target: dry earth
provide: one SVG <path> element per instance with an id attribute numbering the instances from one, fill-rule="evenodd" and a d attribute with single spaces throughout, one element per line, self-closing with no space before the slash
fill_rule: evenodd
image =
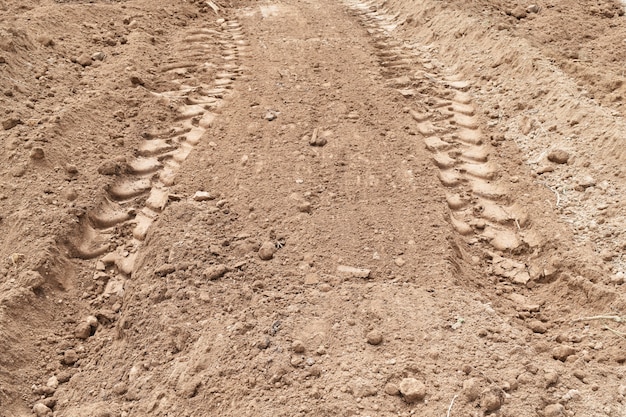
<path id="1" fill-rule="evenodd" d="M 625 87 L 626 25 L 623 3 L 602 0 L 518 2 L 506 0 L 281 0 L 276 2 L 153 0 L 103 1 L 0 0 L 0 416 L 485 416 L 626 416 L 626 303 L 623 295 L 626 267 Z"/>

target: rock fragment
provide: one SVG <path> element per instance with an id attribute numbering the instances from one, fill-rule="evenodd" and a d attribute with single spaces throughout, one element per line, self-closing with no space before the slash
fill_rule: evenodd
<path id="1" fill-rule="evenodd" d="M 482 408 L 487 412 L 492 412 L 500 409 L 504 402 L 504 393 L 501 389 L 497 388 L 490 388 L 482 392 L 480 403 Z"/>
<path id="2" fill-rule="evenodd" d="M 576 184 L 574 188 L 577 191 L 583 191 L 588 188 L 596 185 L 596 182 L 594 178 L 588 175 L 587 175 L 577 179 Z"/>
<path id="3" fill-rule="evenodd" d="M 48 416 L 52 414 L 52 410 L 48 407 L 42 403 L 38 403 L 33 406 L 33 411 L 37 417 L 43 417 Z"/>
<path id="4" fill-rule="evenodd" d="M 216 265 L 212 265 L 206 268 L 203 273 L 204 277 L 209 280 L 215 280 L 221 277 L 227 272 L 229 271 L 229 269 L 226 265 L 220 264 Z"/>
<path id="5" fill-rule="evenodd" d="M 558 373 L 550 370 L 550 371 L 545 372 L 544 377 L 544 379 L 546 387 L 554 386 L 558 383 L 559 377 Z"/>
<path id="6" fill-rule="evenodd" d="M 30 152 L 30 158 L 34 160 L 42 160 L 44 157 L 44 153 L 43 148 L 39 147 L 33 147 Z"/>
<path id="7" fill-rule="evenodd" d="M 128 391 L 128 387 L 126 383 L 122 382 L 118 382 L 112 387 L 112 391 L 116 394 L 118 395 L 122 395 L 126 393 Z"/>
<path id="8" fill-rule="evenodd" d="M 545 407 L 544 410 L 544 417 L 559 417 L 564 415 L 565 410 L 563 405 L 559 403 L 555 404 L 551 404 Z"/>
<path id="9" fill-rule="evenodd" d="M 541 334 L 546 333 L 547 329 L 546 325 L 540 321 L 538 320 L 533 320 L 528 323 L 528 327 L 535 333 L 537 333 Z"/>
<path id="10" fill-rule="evenodd" d="M 76 58 L 76 63 L 80 64 L 81 66 L 85 67 L 89 66 L 93 64 L 93 61 L 90 56 L 86 54 L 83 54 Z"/>
<path id="11" fill-rule="evenodd" d="M 400 393 L 399 387 L 395 384 L 391 383 L 389 383 L 385 385 L 384 392 L 387 394 L 392 396 L 399 395 Z"/>
<path id="12" fill-rule="evenodd" d="M 302 341 L 298 340 L 295 340 L 292 344 L 292 350 L 296 353 L 301 353 L 305 352 L 305 346 Z"/>
<path id="13" fill-rule="evenodd" d="M 540 9 L 538 5 L 533 4 L 531 5 L 530 5 L 526 8 L 526 12 L 530 14 L 531 13 L 539 13 Z"/>
<path id="14" fill-rule="evenodd" d="M 380 331 L 376 330 L 372 330 L 367 334 L 366 339 L 367 337 L 367 342 L 372 345 L 378 345 L 382 343 L 383 339 L 382 333 Z"/>
<path id="15" fill-rule="evenodd" d="M 62 360 L 63 364 L 70 366 L 75 364 L 78 360 L 78 355 L 76 351 L 72 349 L 67 349 L 64 353 L 63 359 Z"/>
<path id="16" fill-rule="evenodd" d="M 97 317 L 91 315 L 86 318 L 86 323 L 90 325 L 93 329 L 96 329 L 98 326 L 98 322 L 99 324 Z"/>
<path id="17" fill-rule="evenodd" d="M 58 388 L 59 384 L 59 382 L 56 376 L 52 375 L 48 380 L 46 384 L 46 386 L 56 390 Z"/>
<path id="18" fill-rule="evenodd" d="M 66 173 L 71 174 L 77 174 L 78 172 L 77 166 L 69 163 L 65 165 L 65 169 Z"/>
<path id="19" fill-rule="evenodd" d="M 196 191 L 193 197 L 193 200 L 199 202 L 216 199 L 215 198 L 215 197 L 208 192 L 206 191 Z"/>
<path id="20" fill-rule="evenodd" d="M 347 275 L 358 278 L 369 278 L 370 276 L 371 270 L 362 268 L 358 268 L 344 265 L 339 265 L 337 268 L 337 272 L 342 274 Z"/>
<path id="21" fill-rule="evenodd" d="M 469 402 L 473 402 L 480 397 L 482 388 L 479 378 L 471 378 L 463 381 L 463 386 L 462 393 Z"/>
<path id="22" fill-rule="evenodd" d="M 517 6 L 517 7 L 513 9 L 508 13 L 512 16 L 518 19 L 519 20 L 527 17 L 527 14 L 525 9 L 521 6 Z"/>
<path id="23" fill-rule="evenodd" d="M 137 75 L 131 75 L 130 77 L 130 81 L 133 86 L 137 86 L 137 85 L 141 86 L 145 85 L 145 83 L 143 79 Z"/>
<path id="24" fill-rule="evenodd" d="M 400 382 L 399 389 L 401 394 L 406 402 L 410 403 L 423 400 L 426 394 L 426 387 L 424 383 L 413 378 L 405 378 Z"/>
<path id="25" fill-rule="evenodd" d="M 276 250 L 276 249 L 275 245 L 271 242 L 269 241 L 265 241 L 261 246 L 258 251 L 258 255 L 261 260 L 271 260 L 273 257 Z"/>
<path id="26" fill-rule="evenodd" d="M 549 161 L 554 163 L 561 164 L 566 164 L 568 161 L 570 157 L 569 153 L 567 151 L 560 149 L 555 149 L 550 152 L 547 157 Z"/>
<path id="27" fill-rule="evenodd" d="M 95 61 L 102 61 L 104 60 L 106 56 L 103 52 L 100 51 L 93 54 L 92 53 L 91 59 Z"/>
<path id="28" fill-rule="evenodd" d="M 2 122 L 2 128 L 5 130 L 9 130 L 22 123 L 20 119 L 18 118 L 8 118 Z"/>
<path id="29" fill-rule="evenodd" d="M 298 203 L 297 208 L 299 212 L 306 213 L 311 213 L 312 209 L 312 206 L 310 202 L 306 201 L 302 201 Z"/>
<path id="30" fill-rule="evenodd" d="M 563 362 L 570 356 L 574 354 L 575 354 L 575 349 L 570 346 L 562 345 L 553 349 L 552 354 L 553 358 L 559 360 Z"/>
<path id="31" fill-rule="evenodd" d="M 86 322 L 81 322 L 76 326 L 74 334 L 76 338 L 84 340 L 89 338 L 91 335 L 92 327 Z"/>
<path id="32" fill-rule="evenodd" d="M 313 146 L 321 147 L 327 144 L 327 139 L 319 134 L 319 129 L 315 128 L 313 132 L 311 138 L 309 139 L 309 143 L 312 147 Z"/>

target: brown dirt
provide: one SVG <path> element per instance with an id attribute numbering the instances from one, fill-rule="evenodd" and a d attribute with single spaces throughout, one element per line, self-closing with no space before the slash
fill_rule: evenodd
<path id="1" fill-rule="evenodd" d="M 246 416 L 626 416 L 624 285 L 626 266 L 624 147 L 624 5 L 610 1 L 516 3 L 496 0 L 453 2 L 432 0 L 228 2 L 142 0 L 116 1 L 8 1 L 0 1 L 0 235 L 0 416 Z"/>

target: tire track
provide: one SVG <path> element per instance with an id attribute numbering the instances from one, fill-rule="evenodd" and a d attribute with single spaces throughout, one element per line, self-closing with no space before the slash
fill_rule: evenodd
<path id="1" fill-rule="evenodd" d="M 221 31 L 206 27 L 188 30 L 174 48 L 170 61 L 166 61 L 158 69 L 165 80 L 179 88 L 168 91 L 151 93 L 163 99 L 167 104 L 178 107 L 174 124 L 167 131 L 146 133 L 128 163 L 124 174 L 105 186 L 100 202 L 80 218 L 75 238 L 70 240 L 69 249 L 73 258 L 92 259 L 100 257 L 100 269 L 105 268 L 116 277 L 109 281 L 105 294 L 123 285 L 124 280 L 131 276 L 138 251 L 149 229 L 167 205 L 170 197 L 169 189 L 175 182 L 178 171 L 189 155 L 202 139 L 216 117 L 215 110 L 222 106 L 231 93 L 235 81 L 242 73 L 240 58 L 244 55 L 248 45 L 240 25 L 236 20 L 220 19 Z M 214 78 L 207 82 L 202 81 L 202 74 L 209 67 L 216 70 Z M 219 64 L 207 61 L 215 56 L 215 43 L 219 46 Z"/>
<path id="2" fill-rule="evenodd" d="M 502 179 L 503 173 L 493 157 L 491 147 L 486 141 L 472 96 L 469 91 L 472 86 L 457 74 L 447 72 L 431 55 L 428 47 L 407 44 L 393 37 L 392 33 L 401 22 L 394 16 L 372 2 L 347 0 L 346 4 L 358 15 L 369 33 L 373 38 L 382 73 L 390 87 L 396 88 L 412 104 L 405 109 L 415 122 L 415 128 L 423 138 L 425 147 L 432 153 L 433 162 L 438 170 L 438 178 L 445 188 L 449 222 L 456 232 L 468 239 L 470 243 L 488 244 L 489 249 L 512 253 L 523 253 L 530 245 L 524 234 L 532 227 L 529 216 L 515 200 Z"/>

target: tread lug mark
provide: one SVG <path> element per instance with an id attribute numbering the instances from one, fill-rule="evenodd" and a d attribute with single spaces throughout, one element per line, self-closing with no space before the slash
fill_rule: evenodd
<path id="1" fill-rule="evenodd" d="M 457 168 L 462 172 L 474 177 L 486 180 L 491 180 L 495 178 L 497 169 L 488 163 L 464 163 Z"/>
<path id="2" fill-rule="evenodd" d="M 451 158 L 448 154 L 444 153 L 438 153 L 433 156 L 433 160 L 436 166 L 441 169 L 449 169 L 454 167 L 457 163 L 457 161 L 453 158 Z"/>
<path id="3" fill-rule="evenodd" d="M 474 233 L 473 229 L 469 224 L 462 220 L 458 219 L 455 215 L 451 213 L 450 216 L 450 222 L 454 230 L 458 233 L 463 236 L 467 236 L 472 234 Z"/>
<path id="4" fill-rule="evenodd" d="M 451 210 L 456 211 L 460 210 L 466 207 L 469 203 L 470 202 L 463 198 L 458 194 L 446 194 L 446 201 L 448 206 Z"/>

